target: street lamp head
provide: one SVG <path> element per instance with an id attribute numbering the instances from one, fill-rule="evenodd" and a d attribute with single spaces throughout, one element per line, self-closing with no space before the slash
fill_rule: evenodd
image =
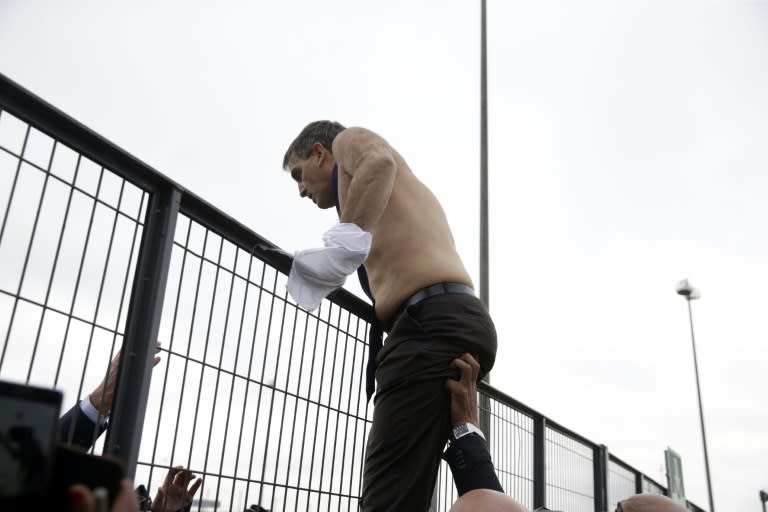
<path id="1" fill-rule="evenodd" d="M 699 299 L 701 295 L 700 291 L 696 288 L 690 285 L 688 279 L 685 279 L 678 282 L 676 288 L 676 292 L 680 295 L 685 296 L 687 301 Z"/>
<path id="2" fill-rule="evenodd" d="M 676 289 L 677 293 L 686 297 L 690 295 L 694 288 L 690 284 L 688 279 L 683 279 L 677 283 Z"/>
<path id="3" fill-rule="evenodd" d="M 760 490 L 760 498 L 763 503 L 764 503 L 768 502 L 768 491 L 764 490 Z"/>

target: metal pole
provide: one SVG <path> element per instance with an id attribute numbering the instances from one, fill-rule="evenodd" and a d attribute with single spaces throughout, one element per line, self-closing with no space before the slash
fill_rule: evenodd
<path id="1" fill-rule="evenodd" d="M 640 471 L 635 471 L 635 493 L 638 494 L 642 494 L 643 492 L 643 475 Z"/>
<path id="2" fill-rule="evenodd" d="M 547 486 L 546 475 L 546 417 L 537 414 L 533 419 L 533 508 L 546 507 L 546 490 Z"/>
<path id="3" fill-rule="evenodd" d="M 481 120 L 480 132 L 481 136 L 480 175 L 480 297 L 484 304 L 489 308 L 488 257 L 488 137 L 487 114 L 487 69 L 486 46 L 486 0 L 481 0 L 481 94 L 480 98 Z"/>
<path id="4" fill-rule="evenodd" d="M 608 507 L 608 492 L 607 487 L 608 477 L 609 455 L 608 448 L 604 445 L 598 445 L 593 448 L 593 484 L 594 508 L 595 512 L 605 512 Z"/>
<path id="5" fill-rule="evenodd" d="M 710 471 L 706 438 L 702 403 L 696 349 L 693 322 L 692 316 L 691 299 L 686 297 L 688 307 L 694 363 L 700 420 L 706 472 L 708 495 L 710 508 L 710 512 L 715 512 L 713 498 Z"/>
<path id="6" fill-rule="evenodd" d="M 182 193 L 174 187 L 151 193 L 146 215 L 146 221 L 131 295 L 110 423 L 105 444 L 105 453 L 117 457 L 125 464 L 126 476 L 133 479 L 136 467 L 150 385 L 155 345 L 157 338 L 162 310 L 175 229 Z"/>
<path id="7" fill-rule="evenodd" d="M 481 121 L 480 132 L 481 136 L 480 147 L 480 265 L 480 299 L 489 310 L 488 247 L 488 138 L 487 115 L 487 69 L 486 46 L 486 0 L 481 0 L 481 90 L 480 99 Z M 489 447 L 491 442 L 490 398 L 481 392 L 479 403 L 479 427 L 485 434 Z M 483 381 L 490 384 L 490 378 L 489 374 L 484 377 Z"/>

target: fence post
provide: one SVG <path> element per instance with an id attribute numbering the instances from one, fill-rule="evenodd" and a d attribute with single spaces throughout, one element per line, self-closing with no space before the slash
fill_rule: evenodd
<path id="1" fill-rule="evenodd" d="M 593 455 L 594 477 L 594 507 L 595 512 L 606 512 L 608 505 L 607 480 L 609 452 L 605 445 L 599 445 L 594 447 Z"/>
<path id="2" fill-rule="evenodd" d="M 644 478 L 643 474 L 639 471 L 635 471 L 635 494 L 642 494 L 643 492 L 643 482 Z"/>
<path id="3" fill-rule="evenodd" d="M 126 476 L 134 478 L 149 390 L 154 355 L 162 310 L 175 229 L 182 193 L 173 186 L 150 194 L 141 244 L 127 316 L 120 364 L 110 423 L 105 443 L 105 453 L 117 457 L 125 464 Z"/>
<path id="4" fill-rule="evenodd" d="M 489 449 L 491 445 L 491 437 L 493 434 L 491 431 L 491 406 L 490 397 L 484 393 L 478 393 L 479 397 L 478 404 L 478 417 L 479 427 L 484 433 Z"/>
<path id="5" fill-rule="evenodd" d="M 544 507 L 548 504 L 546 504 L 546 418 L 541 415 L 534 415 L 533 421 L 533 508 Z"/>

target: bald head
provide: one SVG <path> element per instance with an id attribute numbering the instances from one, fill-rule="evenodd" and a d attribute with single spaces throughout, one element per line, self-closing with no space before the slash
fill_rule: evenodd
<path id="1" fill-rule="evenodd" d="M 450 510 L 450 512 L 528 512 L 528 510 L 511 498 L 497 491 L 486 489 L 476 489 L 466 493 L 458 499 Z"/>
<path id="2" fill-rule="evenodd" d="M 688 512 L 686 508 L 670 499 L 664 496 L 652 494 L 640 494 L 623 501 L 620 503 L 622 512 Z"/>

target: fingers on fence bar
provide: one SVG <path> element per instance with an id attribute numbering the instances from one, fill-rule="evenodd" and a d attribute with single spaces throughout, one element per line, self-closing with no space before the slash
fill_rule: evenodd
<path id="1" fill-rule="evenodd" d="M 62 442 L 78 446 L 86 450 L 92 449 L 100 435 L 107 429 L 114 396 L 117 377 L 122 351 L 119 350 L 109 365 L 104 379 L 85 397 L 65 412 L 59 419 L 59 435 Z M 154 355 L 154 367 L 160 362 L 160 355 Z M 160 342 L 156 342 L 155 354 L 160 353 Z"/>

